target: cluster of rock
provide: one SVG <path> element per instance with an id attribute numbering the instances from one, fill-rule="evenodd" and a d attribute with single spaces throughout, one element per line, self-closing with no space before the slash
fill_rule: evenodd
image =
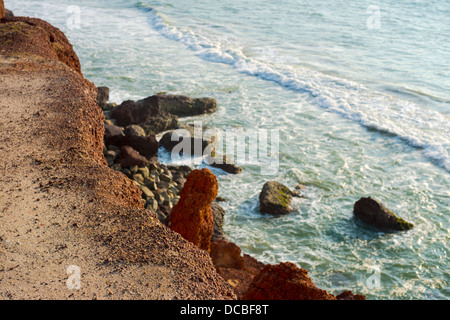
<path id="1" fill-rule="evenodd" d="M 98 90 L 98 103 L 105 112 L 105 145 L 104 154 L 109 166 L 115 170 L 122 172 L 138 186 L 142 193 L 142 200 L 146 208 L 155 212 L 162 223 L 198 247 L 208 252 L 217 271 L 233 288 L 239 299 L 258 297 L 265 299 L 279 299 L 281 296 L 254 294 L 255 286 L 260 287 L 260 281 L 273 285 L 271 281 L 263 280 L 268 268 L 272 268 L 241 252 L 239 247 L 228 240 L 223 231 L 225 211 L 215 200 L 219 191 L 216 176 L 209 169 L 195 170 L 187 166 L 167 166 L 158 162 L 157 156 L 159 145 L 172 152 L 182 139 L 190 139 L 191 155 L 195 155 L 199 151 L 192 146 L 201 146 L 200 152 L 204 154 L 204 149 L 210 147 L 210 157 L 219 157 L 214 154 L 214 135 L 207 138 L 194 136 L 194 127 L 177 125 L 178 116 L 189 115 L 177 103 L 187 103 L 187 109 L 199 114 L 214 111 L 216 107 L 210 98 L 199 101 L 181 96 L 156 95 L 136 102 L 127 100 L 119 106 L 107 103 L 109 92 L 108 88 L 103 87 Z M 293 196 L 299 196 L 299 191 L 292 191 L 278 182 L 270 181 L 264 186 L 261 198 L 261 210 L 274 214 L 285 214 L 292 211 L 290 204 Z M 300 283 L 305 286 L 303 295 L 288 295 L 284 298 L 303 299 L 307 296 L 311 299 L 333 296 L 318 288 L 310 280 Z M 238 173 L 242 171 L 224 155 L 222 161 L 211 161 L 212 165 L 231 173 Z M 277 275 L 278 286 L 286 286 L 290 280 L 284 275 Z M 158 142 L 155 135 L 161 131 L 169 129 Z M 281 269 L 292 268 L 293 264 L 280 264 Z M 326 293 L 321 296 L 316 293 L 322 291 Z M 174 127 L 183 129 L 178 131 Z"/>
<path id="2" fill-rule="evenodd" d="M 353 213 L 355 217 L 366 223 L 383 231 L 403 231 L 411 229 L 414 225 L 399 217 L 378 201 L 370 197 L 361 197 L 354 205 L 354 209 Z M 300 197 L 299 189 L 301 189 L 305 186 L 300 185 L 296 186 L 296 190 L 292 191 L 286 186 L 276 181 L 269 181 L 265 183 L 259 196 L 260 208 L 260 212 L 276 215 L 288 214 L 293 211 L 291 204 L 294 197 Z"/>
<path id="3" fill-rule="evenodd" d="M 265 300 L 296 299 L 331 300 L 364 300 L 364 296 L 345 291 L 339 295 L 335 296 L 315 286 L 305 270 L 289 262 L 272 265 L 266 265 L 243 253 L 239 247 L 228 240 L 223 231 L 225 211 L 215 200 L 218 193 L 218 184 L 215 175 L 208 169 L 194 170 L 188 166 L 167 166 L 158 162 L 157 155 L 160 146 L 171 152 L 187 152 L 191 155 L 204 155 L 206 149 L 211 158 L 220 157 L 215 154 L 214 135 L 196 137 L 194 126 L 178 125 L 178 116 L 194 115 L 215 111 L 216 105 L 212 98 L 197 100 L 183 96 L 158 95 L 137 101 L 126 101 L 119 106 L 107 103 L 109 93 L 107 87 L 99 88 L 98 103 L 104 111 L 106 117 L 105 126 L 105 144 L 104 155 L 110 167 L 125 174 L 139 187 L 142 193 L 142 200 L 146 208 L 156 212 L 159 219 L 163 224 L 200 248 L 208 252 L 217 271 L 233 288 L 238 299 Z M 264 184 L 259 197 L 260 211 L 275 215 L 287 214 L 293 211 L 292 202 L 294 197 L 300 197 L 300 190 L 305 186 L 299 185 L 293 190 L 276 181 L 269 181 Z M 406 230 L 413 226 L 395 215 L 378 202 L 369 197 L 360 199 L 355 205 L 354 214 L 362 220 L 382 229 Z M 239 173 L 242 169 L 236 166 L 224 155 L 222 161 L 211 161 L 211 165 L 230 173 Z M 188 141 L 188 149 L 175 149 L 183 141 Z M 155 134 L 166 131 L 158 142 Z M 187 104 L 186 111 L 181 105 Z"/>
<path id="4" fill-rule="evenodd" d="M 178 95 L 157 94 L 141 100 L 136 101 L 128 100 L 118 105 L 109 102 L 109 87 L 98 87 L 97 102 L 105 114 L 104 153 L 106 161 L 112 169 L 122 172 L 134 182 L 142 191 L 142 200 L 146 208 L 155 211 L 163 224 L 168 223 L 169 214 L 180 199 L 180 193 L 188 175 L 192 169 L 188 166 L 166 165 L 159 163 L 157 156 L 159 147 L 163 147 L 171 153 L 178 144 L 186 143 L 192 149 L 190 154 L 194 156 L 208 154 L 208 160 L 215 159 L 215 134 L 204 135 L 202 131 L 198 138 L 194 126 L 179 124 L 178 117 L 199 115 L 214 112 L 217 108 L 216 101 L 211 98 L 194 98 Z M 219 161 L 210 161 L 211 166 L 219 168 L 226 172 L 236 174 L 243 171 L 224 155 Z M 220 216 L 224 210 L 217 204 L 213 204 L 214 213 Z M 158 141 L 155 136 L 161 132 L 162 136 Z M 220 229 L 216 228 L 218 233 L 222 233 Z"/>

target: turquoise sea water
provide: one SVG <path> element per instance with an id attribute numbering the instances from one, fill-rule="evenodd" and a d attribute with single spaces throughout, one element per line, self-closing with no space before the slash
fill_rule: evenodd
<path id="1" fill-rule="evenodd" d="M 142 98 L 161 91 L 197 96 L 210 96 L 217 99 L 219 110 L 214 114 L 185 121 L 201 120 L 204 126 L 243 130 L 249 135 L 276 128 L 279 133 L 278 172 L 269 175 L 260 161 L 242 164 L 244 171 L 241 175 L 227 175 L 217 170 L 220 195 L 228 199 L 223 205 L 227 212 L 225 230 L 229 237 L 247 253 L 266 263 L 293 262 L 305 268 L 318 286 L 336 294 L 346 289 L 367 295 L 367 299 L 449 299 L 450 137 L 450 2 L 441 0 L 381 1 L 316 0 L 246 1 L 106 1 L 4 1 L 15 14 L 44 18 L 66 33 L 81 61 L 84 75 L 98 86 L 105 85 L 111 88 L 111 102 Z M 352 215 L 353 205 L 361 196 L 374 196 L 400 216 L 416 225 L 413 230 L 400 233 L 383 233 L 355 221 Z M 257 196 L 266 180 L 277 180 L 292 188 L 298 183 L 306 184 L 305 199 L 295 199 L 296 211 L 286 216 L 274 217 L 259 213 Z M 168 155 L 161 151 L 161 159 L 168 159 Z"/>

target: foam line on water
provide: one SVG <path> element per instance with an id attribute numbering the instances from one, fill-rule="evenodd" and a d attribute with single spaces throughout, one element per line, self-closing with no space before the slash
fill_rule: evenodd
<path id="1" fill-rule="evenodd" d="M 188 28 L 178 27 L 171 25 L 164 16 L 155 9 L 139 3 L 135 6 L 148 14 L 151 26 L 166 38 L 180 42 L 189 48 L 203 60 L 230 65 L 242 73 L 258 77 L 265 80 L 274 82 L 286 88 L 310 94 L 313 103 L 325 109 L 357 122 L 368 128 L 395 135 L 410 145 L 414 147 L 423 149 L 423 155 L 450 173 L 450 121 L 446 116 L 437 112 L 424 107 L 420 107 L 411 102 L 394 97 L 386 93 L 375 91 L 355 82 L 304 68 L 268 64 L 246 56 L 237 46 L 226 39 L 216 35 L 203 35 Z"/>

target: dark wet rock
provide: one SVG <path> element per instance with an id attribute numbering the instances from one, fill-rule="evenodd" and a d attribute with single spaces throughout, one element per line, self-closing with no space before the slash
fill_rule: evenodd
<path id="1" fill-rule="evenodd" d="M 241 249 L 235 244 L 231 242 L 224 240 L 217 240 L 211 242 L 211 248 L 210 255 L 214 265 L 216 268 L 220 267 L 225 268 L 244 269 L 245 266 L 244 259 L 241 254 Z"/>
<path id="2" fill-rule="evenodd" d="M 269 181 L 265 183 L 259 196 L 260 206 L 260 211 L 266 213 L 274 214 L 275 215 L 286 214 L 293 211 L 291 205 L 293 194 L 291 190 L 287 187 L 280 183 L 275 181 Z"/>
<path id="3" fill-rule="evenodd" d="M 212 236 L 211 241 L 223 240 L 227 240 L 223 230 L 224 220 L 224 219 L 226 212 L 220 205 L 215 202 L 211 202 L 211 207 L 213 215 L 214 223 L 213 232 Z"/>
<path id="4" fill-rule="evenodd" d="M 4 5 L 3 0 L 0 0 L 0 19 L 4 18 L 5 16 L 5 9 Z"/>
<path id="5" fill-rule="evenodd" d="M 125 101 L 111 112 L 111 117 L 116 120 L 116 124 L 124 127 L 135 124 L 141 126 L 147 134 L 154 134 L 175 128 L 178 122 L 178 117 L 159 110 L 159 108 L 145 99 L 137 102 L 130 100 Z"/>
<path id="6" fill-rule="evenodd" d="M 132 147 L 128 146 L 123 146 L 121 149 L 120 155 L 116 161 L 123 167 L 121 168 L 127 168 L 132 166 L 145 164 L 149 162 L 148 161 L 144 156 L 140 155 L 138 151 L 134 150 Z"/>
<path id="7" fill-rule="evenodd" d="M 137 151 L 143 156 L 150 160 L 151 158 L 156 157 L 159 149 L 159 144 L 154 135 L 148 136 L 126 136 L 121 140 L 118 143 L 119 146 L 127 145 L 133 147 Z"/>
<path id="8" fill-rule="evenodd" d="M 354 215 L 366 223 L 382 230 L 402 231 L 411 229 L 414 225 L 404 220 L 396 215 L 382 204 L 378 201 L 370 197 L 366 198 L 363 197 L 356 202 L 354 206 Z"/>
<path id="9" fill-rule="evenodd" d="M 97 88 L 97 103 L 102 109 L 105 108 L 107 103 L 109 99 L 109 88 L 104 86 L 102 86 Z"/>
<path id="10" fill-rule="evenodd" d="M 176 175 L 175 174 L 174 172 L 179 173 L 185 178 L 187 177 L 192 170 L 192 168 L 186 165 L 169 165 L 168 168 L 172 173 L 172 175 Z"/>
<path id="11" fill-rule="evenodd" d="M 124 134 L 127 136 L 146 136 L 145 130 L 141 127 L 137 125 L 128 125 L 124 130 Z"/>
<path id="12" fill-rule="evenodd" d="M 339 300 L 366 300 L 366 297 L 363 295 L 358 294 L 354 294 L 350 291 L 343 291 L 342 293 L 336 296 L 336 299 Z"/>

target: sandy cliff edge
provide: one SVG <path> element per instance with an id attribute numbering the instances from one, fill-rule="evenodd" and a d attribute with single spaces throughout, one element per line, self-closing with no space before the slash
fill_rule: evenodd
<path id="1" fill-rule="evenodd" d="M 15 17 L 4 18 L 0 24 L 0 265 L 0 299 L 235 299 L 232 289 L 217 273 L 207 252 L 200 250 L 177 234 L 162 226 L 153 213 L 143 208 L 140 198 L 140 191 L 122 174 L 108 168 L 103 157 L 103 115 L 96 103 L 96 87 L 82 76 L 76 56 L 66 38 L 60 35 L 60 31 L 39 19 Z M 78 282 L 67 282 L 79 276 L 80 289 L 69 289 Z M 37 38 L 39 47 L 33 43 Z"/>

